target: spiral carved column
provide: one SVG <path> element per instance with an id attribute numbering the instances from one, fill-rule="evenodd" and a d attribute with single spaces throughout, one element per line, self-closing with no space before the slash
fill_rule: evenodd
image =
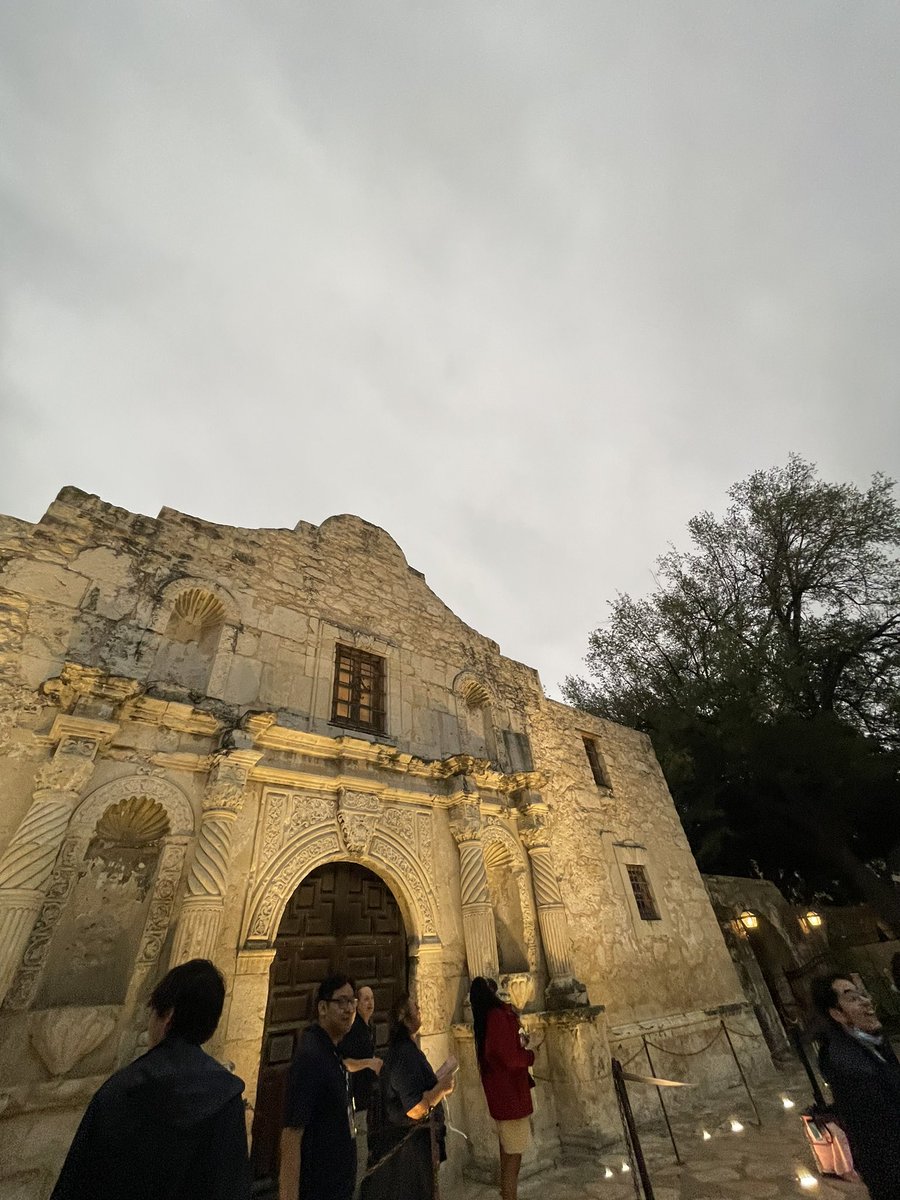
<path id="1" fill-rule="evenodd" d="M 231 857 L 234 824 L 243 806 L 245 788 L 250 769 L 261 755 L 241 751 L 220 757 L 211 771 L 202 803 L 203 810 L 199 833 L 171 958 L 172 966 L 193 958 L 213 958 L 222 923 Z"/>
<path id="2" fill-rule="evenodd" d="M 569 1007 L 587 1002 L 585 988 L 574 978 L 569 953 L 569 939 L 567 918 L 549 842 L 548 809 L 537 794 L 527 792 L 523 809 L 526 819 L 519 833 L 529 855 L 542 942 L 550 978 L 545 999 L 548 1008 Z"/>
<path id="3" fill-rule="evenodd" d="M 81 735 L 62 737 L 51 760 L 39 769 L 31 805 L 16 830 L 0 861 L 0 1004 L 6 995 L 45 897 L 45 891 L 72 814 L 93 771 L 100 738 Z"/>
<path id="4" fill-rule="evenodd" d="M 481 818 L 478 798 L 466 784 L 462 795 L 450 811 L 450 827 L 458 846 L 460 861 L 460 886 L 464 937 L 468 970 L 471 979 L 479 975 L 497 979 L 499 972 L 499 965 L 493 909 L 490 900 L 481 836 Z"/>

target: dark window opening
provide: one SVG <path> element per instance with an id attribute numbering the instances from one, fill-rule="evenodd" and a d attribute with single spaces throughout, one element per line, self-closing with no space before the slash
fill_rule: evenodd
<path id="1" fill-rule="evenodd" d="M 530 772 L 534 770 L 530 744 L 527 734 L 515 732 L 511 730 L 503 730 L 503 737 L 510 768 L 513 773 Z"/>
<path id="2" fill-rule="evenodd" d="M 332 723 L 369 732 L 383 733 L 385 728 L 384 677 L 384 659 L 361 650 L 338 644 L 336 648 L 332 716 Z"/>
<path id="3" fill-rule="evenodd" d="M 609 788 L 609 785 L 596 743 L 593 738 L 586 736 L 582 737 L 583 742 L 595 784 L 599 787 Z"/>
<path id="4" fill-rule="evenodd" d="M 649 921 L 659 920 L 660 916 L 650 885 L 646 870 L 642 865 L 627 864 L 627 870 L 639 914 L 642 920 Z"/>

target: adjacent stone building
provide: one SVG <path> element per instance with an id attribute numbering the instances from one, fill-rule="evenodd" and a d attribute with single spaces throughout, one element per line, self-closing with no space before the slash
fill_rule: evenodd
<path id="1" fill-rule="evenodd" d="M 255 1170 L 261 1179 L 273 1172 L 284 1076 L 317 981 L 332 967 L 344 967 L 376 989 L 380 1035 L 391 999 L 406 986 L 416 990 L 424 1014 L 423 1047 L 434 1062 L 455 1051 L 463 1065 L 450 1116 L 470 1141 L 451 1138 L 447 1194 L 464 1194 L 462 1172 L 488 1173 L 497 1150 L 477 1077 L 464 997 L 472 974 L 497 976 L 537 1036 L 536 1143 L 525 1168 L 548 1164 L 566 1147 L 600 1148 L 621 1136 L 610 1080 L 610 1056 L 633 1057 L 648 1030 L 656 1043 L 682 1051 L 705 1045 L 725 1015 L 751 1073 L 769 1060 L 650 745 L 644 736 L 545 699 L 536 671 L 512 660 L 449 611 L 387 533 L 352 515 L 271 531 L 225 528 L 166 509 L 155 519 L 129 513 L 67 487 L 37 524 L 0 517 L 0 1193 L 44 1200 L 88 1096 L 109 1072 L 139 1053 L 152 983 L 172 964 L 197 955 L 213 957 L 229 983 L 225 1014 L 211 1050 L 247 1081 Z M 705 1055 L 656 1065 L 672 1075 L 695 1063 L 698 1081 L 714 1087 L 734 1065 L 721 1038 Z"/>

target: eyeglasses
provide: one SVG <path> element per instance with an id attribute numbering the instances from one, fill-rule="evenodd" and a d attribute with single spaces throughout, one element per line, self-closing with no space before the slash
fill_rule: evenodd
<path id="1" fill-rule="evenodd" d="M 357 999 L 354 997 L 335 997 L 327 1000 L 326 1002 L 330 1004 L 334 1004 L 344 1009 L 351 1009 L 356 1007 L 358 1003 Z"/>

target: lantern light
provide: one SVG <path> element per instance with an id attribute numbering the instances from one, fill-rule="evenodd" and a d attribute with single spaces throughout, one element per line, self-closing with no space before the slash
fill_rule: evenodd
<path id="1" fill-rule="evenodd" d="M 621 1166 L 621 1173 L 629 1173 L 631 1169 L 629 1164 L 623 1160 Z"/>
<path id="2" fill-rule="evenodd" d="M 797 1177 L 798 1182 L 802 1188 L 810 1190 L 818 1187 L 818 1180 L 811 1174 L 808 1171 L 802 1170 Z"/>
<path id="3" fill-rule="evenodd" d="M 708 1130 L 704 1129 L 702 1131 L 702 1140 L 705 1141 L 711 1140 L 712 1136 Z"/>
<path id="4" fill-rule="evenodd" d="M 790 1098 L 786 1096 L 782 1096 L 782 1104 L 784 1109 L 787 1110 L 793 1109 L 795 1107 L 795 1103 Z"/>
<path id="5" fill-rule="evenodd" d="M 749 909 L 744 909 L 738 918 L 740 922 L 747 931 L 757 930 L 759 922 L 758 915 Z"/>
<path id="6" fill-rule="evenodd" d="M 731 1119 L 730 1126 L 731 1132 L 736 1133 L 740 1133 L 744 1131 L 744 1125 L 739 1121 L 735 1119 Z"/>
<path id="7" fill-rule="evenodd" d="M 821 914 L 814 910 L 810 910 L 805 914 L 807 923 L 812 928 L 818 928 L 822 926 L 823 922 Z"/>
<path id="8" fill-rule="evenodd" d="M 610 1179 L 614 1178 L 614 1174 L 610 1167 L 606 1166 L 604 1172 L 604 1179 Z"/>

